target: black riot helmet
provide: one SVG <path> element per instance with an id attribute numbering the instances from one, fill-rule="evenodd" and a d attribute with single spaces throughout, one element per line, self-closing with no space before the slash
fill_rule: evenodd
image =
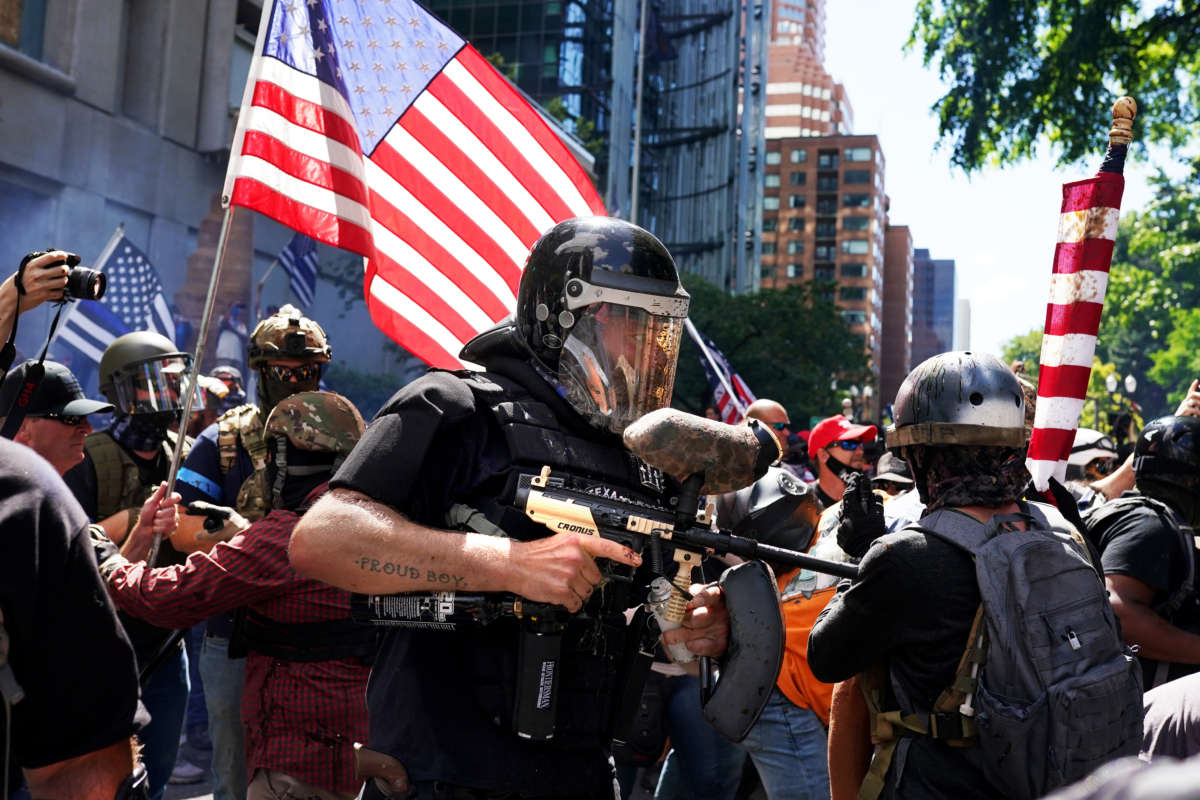
<path id="1" fill-rule="evenodd" d="M 1183 416 L 1166 416 L 1151 421 L 1140 434 L 1134 449 L 1134 466 L 1136 485 L 1143 493 L 1168 503 L 1190 519 L 1190 524 L 1197 525 L 1200 508 L 1200 418 Z"/>
<path id="2" fill-rule="evenodd" d="M 527 261 L 518 290 L 516 322 L 520 334 L 531 349 L 539 372 L 591 425 L 617 433 L 635 419 L 648 412 L 669 405 L 673 387 L 677 357 L 689 301 L 670 253 L 657 238 L 634 224 L 612 217 L 575 218 L 557 224 L 535 243 Z"/>
<path id="3" fill-rule="evenodd" d="M 887 445 L 898 454 L 901 448 L 912 445 L 1021 447 L 1025 444 L 1025 402 L 1020 383 L 1010 369 L 994 356 L 967 352 L 948 352 L 929 358 L 911 371 L 898 391 L 893 407 L 895 426 L 887 431 Z"/>

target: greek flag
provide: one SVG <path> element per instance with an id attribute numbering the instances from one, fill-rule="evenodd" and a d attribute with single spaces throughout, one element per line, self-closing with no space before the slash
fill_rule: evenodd
<path id="1" fill-rule="evenodd" d="M 107 290 L 100 301 L 79 301 L 72 303 L 68 316 L 62 321 L 55 346 L 69 346 L 86 361 L 98 364 L 105 348 L 116 338 L 128 332 L 148 330 L 162 334 L 174 342 L 175 326 L 158 274 L 146 255 L 119 231 L 93 268 L 105 273 L 107 277 Z"/>
<path id="2" fill-rule="evenodd" d="M 278 255 L 278 261 L 289 275 L 290 287 L 301 306 L 310 306 L 314 299 L 317 274 L 317 258 L 315 242 L 307 236 L 297 233 Z"/>

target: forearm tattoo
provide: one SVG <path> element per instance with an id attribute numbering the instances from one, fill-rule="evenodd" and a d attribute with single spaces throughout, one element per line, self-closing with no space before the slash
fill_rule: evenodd
<path id="1" fill-rule="evenodd" d="M 467 582 L 465 577 L 429 569 L 424 570 L 416 566 L 367 557 L 362 557 L 354 561 L 362 571 L 366 571 L 416 580 L 423 580 L 427 583 L 434 584 L 444 587 L 457 589 L 466 588 Z"/>

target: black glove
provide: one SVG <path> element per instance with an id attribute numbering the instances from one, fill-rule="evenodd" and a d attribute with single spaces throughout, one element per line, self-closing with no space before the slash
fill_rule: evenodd
<path id="1" fill-rule="evenodd" d="M 196 534 L 197 541 L 204 542 L 213 542 L 228 541 L 249 527 L 249 522 L 232 508 L 224 506 L 220 506 L 201 501 L 194 501 L 186 506 L 186 513 L 191 516 L 204 516 L 203 531 Z"/>
<path id="2" fill-rule="evenodd" d="M 839 524 L 837 532 L 837 541 L 842 550 L 852 557 L 858 559 L 864 556 L 872 542 L 884 534 L 886 530 L 882 500 L 871 488 L 870 480 L 864 473 L 857 473 L 848 477 L 842 500 L 842 520 Z"/>
<path id="3" fill-rule="evenodd" d="M 98 568 L 103 579 L 107 582 L 113 571 L 120 565 L 127 562 L 120 554 L 118 545 L 110 539 L 99 525 L 92 524 L 88 526 L 89 536 Z"/>

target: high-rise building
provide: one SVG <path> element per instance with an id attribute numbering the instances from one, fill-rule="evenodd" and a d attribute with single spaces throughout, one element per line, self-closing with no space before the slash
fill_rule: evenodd
<path id="1" fill-rule="evenodd" d="M 880 399 L 883 404 L 890 403 L 911 367 L 912 349 L 912 304 L 914 281 L 912 236 L 908 226 L 888 225 L 885 234 L 884 304 L 882 333 L 883 353 L 880 368 Z"/>
<path id="2" fill-rule="evenodd" d="M 842 309 L 843 318 L 862 341 L 877 375 L 882 356 L 884 253 L 887 197 L 884 192 L 884 157 L 876 135 L 768 139 L 765 152 L 761 281 L 762 288 L 781 288 L 794 281 L 811 280 L 819 282 Z"/>
<path id="3" fill-rule="evenodd" d="M 769 54 L 765 133 L 768 139 L 849 134 L 854 130 L 852 109 L 843 86 L 831 77 L 824 67 L 825 0 L 784 0 L 772 5 L 771 40 Z"/>
<path id="4" fill-rule="evenodd" d="M 551 0 L 429 0 L 426 5 L 504 71 L 533 100 L 565 120 L 563 125 L 578 136 L 595 157 L 595 178 L 611 213 L 634 220 L 662 238 L 682 268 L 729 290 L 755 289 L 757 230 L 744 237 L 738 231 L 759 218 L 760 172 L 751 169 L 761 150 L 761 114 L 755 123 L 755 107 L 761 111 L 769 18 L 763 0 L 657 0 L 648 7 L 638 170 L 633 170 L 636 87 L 641 0 L 602 0 L 586 3 Z M 738 96 L 743 83 L 750 100 L 739 112 Z M 756 142 L 739 142 L 739 131 L 748 131 Z M 749 256 L 741 246 L 750 243 Z"/>
<path id="5" fill-rule="evenodd" d="M 913 339 L 911 362 L 915 365 L 934 355 L 951 350 L 954 344 L 955 301 L 956 297 L 956 274 L 955 261 L 951 259 L 931 259 L 928 249 L 921 248 L 914 251 Z"/>

